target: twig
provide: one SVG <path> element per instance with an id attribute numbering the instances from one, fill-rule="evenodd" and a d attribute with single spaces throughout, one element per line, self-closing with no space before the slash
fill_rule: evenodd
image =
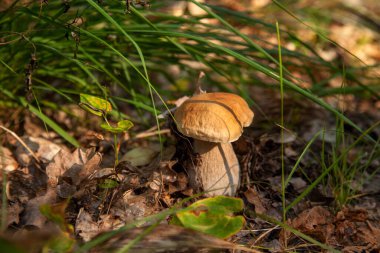
<path id="1" fill-rule="evenodd" d="M 138 139 L 154 136 L 160 134 L 158 133 L 163 134 L 168 134 L 170 133 L 170 129 L 161 129 L 163 130 L 149 131 L 145 131 L 138 134 L 134 137 L 134 139 Z"/>
<path id="2" fill-rule="evenodd" d="M 277 224 L 276 226 L 270 229 L 269 229 L 265 232 L 260 235 L 253 243 L 253 245 L 255 245 L 262 239 L 274 230 L 278 228 L 279 227 Z"/>
<path id="3" fill-rule="evenodd" d="M 40 159 L 37 156 L 27 145 L 18 135 L 9 129 L 1 125 L 0 124 L 0 128 L 9 133 L 18 141 L 20 142 L 23 147 L 27 150 L 38 163 L 41 163 Z"/>

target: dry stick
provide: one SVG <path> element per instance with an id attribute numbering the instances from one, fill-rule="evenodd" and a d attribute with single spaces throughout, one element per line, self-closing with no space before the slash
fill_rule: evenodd
<path id="1" fill-rule="evenodd" d="M 274 230 L 278 228 L 279 226 L 280 225 L 276 225 L 276 226 L 272 228 L 267 230 L 267 231 L 263 233 L 254 241 L 252 245 L 255 245 L 259 242 L 270 233 Z"/>
<path id="2" fill-rule="evenodd" d="M 170 129 L 161 129 L 163 130 L 158 130 L 150 132 L 149 131 L 145 131 L 138 134 L 134 137 L 134 139 L 138 139 L 154 136 L 160 134 L 158 133 L 163 134 L 168 134 L 170 133 Z"/>
<path id="3" fill-rule="evenodd" d="M 0 124 L 0 128 L 9 133 L 18 141 L 20 142 L 25 149 L 27 149 L 27 150 L 38 163 L 42 163 L 41 162 L 37 156 L 27 145 L 18 135 L 9 129 L 1 125 Z"/>

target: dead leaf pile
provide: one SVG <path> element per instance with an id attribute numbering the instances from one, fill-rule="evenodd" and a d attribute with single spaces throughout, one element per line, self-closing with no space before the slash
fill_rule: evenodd
<path id="1" fill-rule="evenodd" d="M 372 221 L 369 219 L 367 211 L 363 209 L 355 209 L 351 207 L 346 207 L 335 215 L 327 209 L 321 206 L 315 206 L 313 208 L 303 211 L 294 219 L 289 221 L 290 226 L 307 235 L 309 235 L 323 243 L 331 246 L 335 248 L 340 249 L 344 252 L 367 252 L 372 251 L 377 253 L 380 249 L 380 228 L 375 226 L 374 224 L 378 224 L 378 221 Z M 287 241 L 296 240 L 296 237 L 287 232 Z"/>
<path id="2" fill-rule="evenodd" d="M 49 230 L 52 224 L 52 220 L 41 213 L 41 206 L 53 206 L 65 202 L 65 210 L 62 214 L 66 224 L 75 224 L 74 231 L 76 235 L 86 241 L 90 240 L 100 232 L 115 229 L 143 217 L 154 213 L 165 207 L 170 207 L 178 201 L 178 197 L 173 196 L 187 191 L 187 175 L 183 172 L 176 172 L 173 168 L 178 162 L 172 158 L 177 149 L 173 146 L 166 146 L 162 151 L 155 145 L 133 148 L 126 151 L 116 168 L 106 167 L 108 163 L 102 163 L 102 155 L 93 148 L 87 149 L 77 149 L 70 153 L 66 147 L 55 144 L 42 137 L 37 136 L 25 138 L 23 144 L 15 142 L 14 155 L 8 148 L 2 147 L 3 156 L 2 171 L 7 171 L 7 196 L 8 200 L 7 225 L 16 229 L 18 235 L 29 229 Z"/>

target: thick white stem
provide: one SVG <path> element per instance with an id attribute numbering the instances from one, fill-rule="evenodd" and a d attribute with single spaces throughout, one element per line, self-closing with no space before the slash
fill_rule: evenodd
<path id="1" fill-rule="evenodd" d="M 216 143 L 194 140 L 194 151 L 199 154 L 199 160 L 189 173 L 191 185 L 197 189 L 200 189 L 206 192 L 205 195 L 210 196 L 223 195 L 234 196 L 239 185 L 240 181 L 239 172 L 240 174 L 240 167 L 232 146 L 231 143 Z"/>

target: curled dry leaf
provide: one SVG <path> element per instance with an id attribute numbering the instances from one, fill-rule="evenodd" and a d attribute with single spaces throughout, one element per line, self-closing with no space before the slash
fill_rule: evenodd
<path id="1" fill-rule="evenodd" d="M 48 165 L 46 169 L 46 173 L 49 179 L 49 187 L 57 187 L 58 184 L 62 185 L 61 188 L 67 190 L 68 188 L 64 186 L 64 182 L 73 186 L 78 186 L 86 179 L 98 169 L 101 161 L 101 155 L 91 149 L 86 150 L 78 149 L 71 153 L 67 152 L 66 150 L 62 150 L 55 156 L 53 161 Z M 62 197 L 66 194 L 62 193 Z"/>
<path id="2" fill-rule="evenodd" d="M 88 241 L 90 240 L 99 233 L 99 231 L 98 224 L 92 220 L 92 218 L 90 214 L 83 209 L 85 208 L 81 208 L 78 214 L 75 225 L 75 233 L 81 237 L 84 241 Z"/>

